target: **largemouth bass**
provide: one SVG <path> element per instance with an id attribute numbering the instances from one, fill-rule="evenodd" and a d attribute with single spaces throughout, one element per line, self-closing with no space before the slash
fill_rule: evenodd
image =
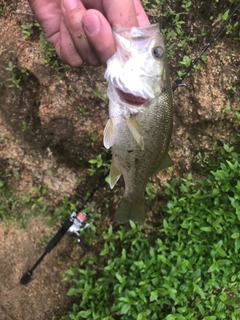
<path id="1" fill-rule="evenodd" d="M 168 69 L 167 56 L 163 40 L 160 34 L 158 23 L 145 27 L 121 28 L 113 28 L 117 49 L 116 53 L 108 60 L 105 76 L 108 82 L 109 112 L 109 119 L 104 130 L 104 146 L 108 148 L 112 147 L 112 160 L 110 172 L 110 188 L 114 187 L 121 175 L 123 175 L 125 186 L 125 192 L 113 219 L 120 224 L 132 220 L 138 222 L 143 222 L 145 218 L 144 193 L 149 177 L 156 172 L 173 164 L 168 154 L 168 150 L 172 129 L 172 93 Z"/>

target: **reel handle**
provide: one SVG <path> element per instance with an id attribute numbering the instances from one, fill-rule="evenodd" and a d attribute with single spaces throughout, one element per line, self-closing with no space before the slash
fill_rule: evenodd
<path id="1" fill-rule="evenodd" d="M 79 245 L 80 245 L 84 252 L 87 252 L 88 251 L 88 247 L 82 242 L 80 238 L 78 238 L 77 241 Z"/>

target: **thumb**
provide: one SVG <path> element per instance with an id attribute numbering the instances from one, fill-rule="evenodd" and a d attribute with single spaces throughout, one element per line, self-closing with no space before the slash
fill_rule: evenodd
<path id="1" fill-rule="evenodd" d="M 82 20 L 85 33 L 87 36 L 88 40 L 93 48 L 101 63 L 105 64 L 108 59 L 115 53 L 116 49 L 115 43 L 113 37 L 111 28 L 108 21 L 106 19 L 99 11 L 92 9 L 88 9 L 85 13 Z"/>
<path id="2" fill-rule="evenodd" d="M 119 1 L 107 0 L 103 0 L 103 10 L 105 14 L 106 18 L 102 15 L 99 11 L 91 9 L 86 11 L 83 18 L 83 25 L 84 29 L 89 41 L 94 49 L 98 57 L 103 64 L 115 53 L 116 49 L 115 41 L 114 41 L 112 33 L 111 26 L 129 27 L 138 26 L 139 24 L 137 19 L 134 0 L 123 0 Z"/>

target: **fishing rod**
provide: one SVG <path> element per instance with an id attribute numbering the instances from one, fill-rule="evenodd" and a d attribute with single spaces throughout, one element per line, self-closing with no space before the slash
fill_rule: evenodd
<path id="1" fill-rule="evenodd" d="M 34 271 L 44 258 L 60 241 L 66 233 L 75 235 L 77 237 L 77 241 L 85 253 L 88 249 L 87 247 L 80 238 L 80 231 L 88 227 L 89 224 L 87 222 L 88 218 L 86 214 L 81 212 L 91 200 L 96 192 L 101 186 L 105 180 L 108 174 L 103 174 L 84 202 L 80 204 L 78 208 L 73 211 L 68 219 L 63 223 L 61 227 L 55 235 L 50 241 L 46 247 L 43 253 L 37 261 L 30 270 L 23 274 L 20 280 L 20 284 L 25 285 L 29 282 Z M 235 13 L 240 7 L 240 2 L 226 20 L 220 27 L 208 43 L 204 47 L 198 56 L 192 61 L 190 65 L 185 72 L 181 79 L 177 80 L 175 85 L 172 88 L 173 93 L 179 86 L 185 86 L 183 81 L 196 64 L 218 36 L 228 23 Z"/>
<path id="2" fill-rule="evenodd" d="M 71 234 L 77 237 L 77 241 L 85 253 L 89 249 L 80 238 L 80 232 L 89 226 L 89 223 L 87 223 L 88 218 L 86 214 L 82 212 L 82 211 L 91 200 L 96 192 L 104 182 L 107 175 L 108 174 L 104 174 L 99 180 L 88 196 L 86 200 L 81 204 L 73 211 L 68 219 L 63 223 L 61 227 L 47 245 L 43 253 L 30 270 L 29 270 L 23 274 L 20 280 L 20 284 L 25 285 L 30 281 L 33 272 L 42 261 L 47 254 L 51 252 L 54 247 L 58 244 L 65 234 Z"/>
<path id="3" fill-rule="evenodd" d="M 89 223 L 86 223 L 87 219 L 87 215 L 78 210 L 74 210 L 68 219 L 64 222 L 62 226 L 52 239 L 50 241 L 46 247 L 43 254 L 40 257 L 30 270 L 23 274 L 20 280 L 20 284 L 25 285 L 29 282 L 34 271 L 48 253 L 50 253 L 53 248 L 57 245 L 66 233 L 75 235 L 77 237 L 77 241 L 85 253 L 88 249 L 87 246 L 84 244 L 80 237 L 80 233 L 79 232 L 88 227 Z"/>
<path id="4" fill-rule="evenodd" d="M 192 60 L 190 65 L 187 69 L 184 74 L 180 79 L 176 81 L 176 83 L 172 88 L 173 93 L 177 88 L 181 86 L 185 86 L 186 85 L 182 82 L 185 78 L 193 68 L 200 59 L 202 56 L 204 54 L 214 41 L 219 35 L 228 23 L 235 13 L 240 7 L 240 1 L 239 3 L 232 12 L 226 20 L 220 27 L 216 32 L 209 42 L 206 44 L 198 56 L 193 60 Z"/>

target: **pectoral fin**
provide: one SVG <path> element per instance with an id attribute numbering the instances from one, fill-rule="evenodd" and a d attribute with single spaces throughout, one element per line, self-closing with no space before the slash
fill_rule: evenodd
<path id="1" fill-rule="evenodd" d="M 173 162 L 170 157 L 168 153 L 166 153 L 166 154 L 162 160 L 161 161 L 156 170 L 156 172 L 157 172 L 166 168 L 173 166 L 174 163 Z"/>
<path id="2" fill-rule="evenodd" d="M 130 130 L 135 140 L 143 151 L 144 147 L 142 132 L 140 127 L 135 117 L 133 117 L 129 119 L 128 118 L 127 123 L 128 127 Z"/>
<path id="3" fill-rule="evenodd" d="M 116 162 L 113 157 L 111 164 L 109 179 L 110 188 L 113 189 L 113 188 L 121 176 L 122 173 L 121 172 Z"/>
<path id="4" fill-rule="evenodd" d="M 114 138 L 113 125 L 111 119 L 109 119 L 105 127 L 104 132 L 104 136 L 103 143 L 105 147 L 106 148 L 108 149 L 113 146 L 114 142 Z"/>

